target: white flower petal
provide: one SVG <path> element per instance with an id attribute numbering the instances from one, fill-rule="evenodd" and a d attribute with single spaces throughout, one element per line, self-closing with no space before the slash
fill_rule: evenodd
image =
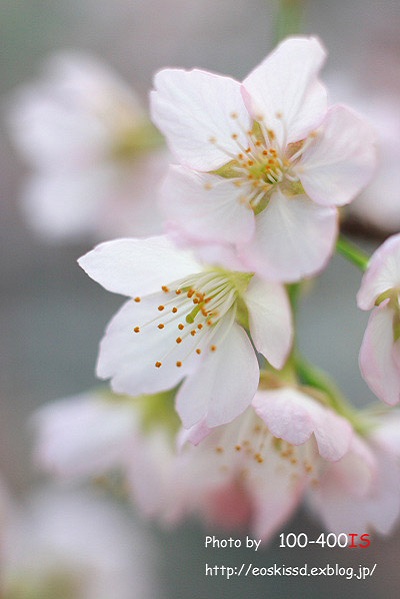
<path id="1" fill-rule="evenodd" d="M 337 233 L 337 214 L 336 209 L 316 205 L 304 195 L 292 197 L 285 197 L 278 189 L 273 195 L 268 206 L 256 218 L 256 231 L 253 240 L 248 244 L 240 248 L 240 256 L 249 271 L 254 270 L 262 277 L 271 281 L 281 281 L 292 282 L 316 273 L 323 269 L 333 252 Z"/>
<path id="2" fill-rule="evenodd" d="M 252 400 L 257 388 L 259 380 L 259 368 L 255 354 L 248 337 L 242 328 L 236 324 L 224 323 L 213 340 L 216 346 L 216 351 L 208 355 L 198 370 L 189 376 L 180 388 L 177 397 L 177 410 L 185 427 L 188 428 L 205 418 L 206 426 L 213 427 L 230 422 L 245 410 Z"/>
<path id="3" fill-rule="evenodd" d="M 264 355 L 275 368 L 282 368 L 288 355 L 292 342 L 293 336 L 291 307 L 284 287 L 277 283 L 269 283 L 261 280 L 255 275 L 243 295 L 249 314 L 249 323 L 251 336 L 254 344 L 258 351 Z"/>
<path id="4" fill-rule="evenodd" d="M 373 310 L 369 319 L 360 350 L 359 361 L 361 372 L 364 379 L 373 392 L 383 401 L 390 405 L 396 405 L 400 400 L 400 369 L 394 358 L 393 351 L 394 342 L 393 335 L 393 317 L 394 313 L 391 309 L 387 307 L 386 302 Z"/>
<path id="5" fill-rule="evenodd" d="M 88 275 L 108 290 L 117 293 L 134 297 L 159 291 L 162 285 L 166 285 L 183 277 L 200 271 L 202 267 L 192 256 L 190 252 L 175 247 L 167 236 L 157 236 L 144 239 L 121 239 L 103 243 L 80 258 L 78 262 Z"/>
<path id="6" fill-rule="evenodd" d="M 376 161 L 376 150 L 373 142 L 374 138 L 371 126 L 363 119 L 345 107 L 335 106 L 329 110 L 313 142 L 305 149 L 300 162 L 294 169 L 297 173 L 307 194 L 313 200 L 319 204 L 329 206 L 346 204 L 352 200 L 372 178 Z"/>
<path id="7" fill-rule="evenodd" d="M 325 59 L 326 54 L 320 42 L 315 38 L 290 38 L 281 43 L 263 62 L 250 73 L 243 83 L 245 101 L 255 119 L 262 121 L 266 129 L 273 130 L 281 148 L 287 144 L 304 138 L 314 128 L 320 124 L 326 112 L 327 106 L 326 90 L 317 79 L 317 75 Z"/>
<path id="8" fill-rule="evenodd" d="M 164 298 L 162 294 L 155 294 L 144 298 L 139 304 L 131 300 L 127 302 L 112 319 L 101 342 L 97 366 L 97 375 L 101 378 L 111 378 L 112 387 L 115 391 L 132 395 L 149 394 L 173 388 L 192 368 L 191 359 L 182 360 L 182 350 L 176 339 L 179 335 L 179 330 L 173 326 L 166 326 L 161 331 L 158 327 L 159 320 L 144 326 L 144 323 L 151 321 L 159 314 L 157 307 Z M 184 342 L 194 345 L 195 341 L 190 335 Z M 178 360 L 182 361 L 182 367 L 178 368 L 175 364 Z M 140 332 L 134 333 L 135 326 L 140 327 Z M 163 366 L 156 368 L 156 362 L 161 362 Z M 186 344 L 184 351 L 190 353 Z"/>
<path id="9" fill-rule="evenodd" d="M 252 236 L 254 229 L 254 215 L 247 205 L 241 201 L 242 193 L 241 189 L 234 185 L 232 180 L 208 174 L 197 173 L 183 167 L 171 167 L 161 191 L 162 206 L 168 218 L 177 223 L 193 238 L 205 241 L 216 241 L 223 243 L 245 242 Z"/>
<path id="10" fill-rule="evenodd" d="M 357 304 L 360 309 L 367 310 L 373 308 L 376 299 L 383 293 L 393 288 L 400 287 L 400 234 L 392 236 L 383 243 L 374 253 L 369 262 L 368 268 L 363 277 L 360 289 L 357 295 Z"/>
<path id="11" fill-rule="evenodd" d="M 31 177 L 26 184 L 22 194 L 22 207 L 29 223 L 37 233 L 51 241 L 63 241 L 69 238 L 79 237 L 92 231 L 98 217 L 104 207 L 107 192 L 110 188 L 112 180 L 110 171 L 105 170 L 90 170 L 84 173 L 80 172 L 73 175 L 65 173 L 39 174 Z"/>
<path id="12" fill-rule="evenodd" d="M 182 164 L 200 170 L 208 171 L 216 169 L 229 162 L 231 158 L 226 152 L 238 153 L 239 149 L 238 142 L 247 147 L 246 132 L 251 126 L 251 119 L 244 105 L 240 90 L 240 84 L 232 79 L 196 69 L 189 71 L 174 69 L 166 69 L 156 74 L 154 82 L 155 90 L 151 94 L 151 111 L 154 122 L 166 137 L 171 150 Z M 237 140 L 232 139 L 232 135 L 238 135 Z"/>

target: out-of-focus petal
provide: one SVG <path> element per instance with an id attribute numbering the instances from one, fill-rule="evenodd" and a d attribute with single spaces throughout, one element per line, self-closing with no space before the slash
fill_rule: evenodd
<path id="1" fill-rule="evenodd" d="M 393 311 L 386 306 L 387 301 L 373 310 L 369 319 L 360 350 L 359 361 L 361 372 L 363 377 L 371 389 L 381 400 L 390 405 L 396 405 L 400 400 L 400 371 L 399 366 L 394 358 L 393 351 L 393 346 L 394 342 L 393 335 Z"/>
<path id="2" fill-rule="evenodd" d="M 361 285 L 357 295 L 357 304 L 360 309 L 367 310 L 373 308 L 376 299 L 384 292 L 400 286 L 400 234 L 389 237 L 375 252 L 369 262 L 368 268 L 363 277 Z"/>
<path id="3" fill-rule="evenodd" d="M 102 475 L 111 467 L 121 465 L 125 458 L 124 452 L 136 426 L 136 416 L 130 405 L 120 402 L 105 401 L 101 393 L 92 392 L 54 402 L 44 406 L 35 414 L 34 423 L 37 433 L 37 441 L 35 451 L 35 458 L 40 467 L 60 478 Z"/>

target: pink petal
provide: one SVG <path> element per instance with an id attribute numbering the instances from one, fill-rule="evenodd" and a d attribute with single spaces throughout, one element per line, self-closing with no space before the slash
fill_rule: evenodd
<path id="1" fill-rule="evenodd" d="M 368 269 L 363 277 L 360 289 L 357 295 L 357 303 L 360 309 L 367 310 L 371 309 L 374 305 L 377 298 L 386 291 L 400 286 L 400 233 L 390 237 L 375 251 L 369 262 Z"/>
<path id="2" fill-rule="evenodd" d="M 251 493 L 254 506 L 254 512 L 252 525 L 251 529 L 257 538 L 267 541 L 278 531 L 282 529 L 288 522 L 292 514 L 299 504 L 302 498 L 305 486 L 305 478 L 291 476 L 288 472 L 276 468 L 271 471 L 263 472 L 264 484 L 252 484 L 253 488 Z"/>
<path id="3" fill-rule="evenodd" d="M 179 389 L 176 401 L 177 410 L 185 428 L 189 428 L 198 422 L 204 419 L 208 427 L 213 427 L 230 422 L 245 410 L 252 400 L 257 388 L 259 380 L 259 367 L 255 354 L 248 337 L 242 328 L 234 323 L 228 331 L 226 326 L 221 327 L 219 333 L 213 340 L 217 348 L 215 352 L 210 353 L 199 368 L 188 377 Z"/>
<path id="4" fill-rule="evenodd" d="M 329 206 L 346 204 L 352 200 L 372 178 L 376 161 L 376 150 L 373 142 L 374 138 L 372 129 L 368 123 L 345 107 L 337 106 L 329 110 L 319 130 L 315 132 L 316 138 L 305 150 L 298 166 L 294 169 L 299 176 L 305 190 L 309 197 L 320 205 Z"/>
<path id="5" fill-rule="evenodd" d="M 273 131 L 281 148 L 287 144 L 304 138 L 311 130 L 319 125 L 327 110 L 326 90 L 317 79 L 317 75 L 324 61 L 326 53 L 317 38 L 290 38 L 282 42 L 259 66 L 255 68 L 243 82 L 243 92 L 246 103 L 255 120 L 262 121 L 265 128 Z"/>
<path id="6" fill-rule="evenodd" d="M 232 180 L 208 174 L 197 173 L 183 167 L 171 167 L 162 189 L 162 204 L 167 217 L 184 229 L 192 238 L 204 241 L 215 241 L 219 243 L 230 243 L 245 242 L 252 236 L 254 229 L 254 213 L 241 201 L 242 193 Z"/>
<path id="7" fill-rule="evenodd" d="M 249 313 L 249 323 L 251 336 L 254 344 L 258 351 L 264 355 L 275 368 L 282 368 L 285 362 L 291 347 L 293 336 L 291 307 L 284 287 L 276 283 L 268 283 L 254 276 L 243 296 Z"/>
<path id="8" fill-rule="evenodd" d="M 144 239 L 121 239 L 103 243 L 80 258 L 78 262 L 88 275 L 108 290 L 120 294 L 135 297 L 161 290 L 162 285 L 166 285 L 183 277 L 200 271 L 202 266 L 193 258 L 191 253 L 175 247 L 169 238 L 165 236 L 157 236 Z"/>
<path id="9" fill-rule="evenodd" d="M 352 428 L 346 420 L 330 410 L 323 407 L 307 395 L 293 388 L 286 387 L 281 389 L 259 392 L 255 397 L 252 404 L 256 412 L 264 421 L 273 435 L 285 440 L 293 445 L 305 444 L 314 432 L 320 455 L 325 459 L 331 461 L 339 460 L 348 451 L 352 436 Z"/>
<path id="10" fill-rule="evenodd" d="M 256 218 L 256 229 L 254 238 L 250 243 L 240 248 L 240 257 L 247 266 L 248 270 L 253 270 L 266 280 L 291 282 L 315 274 L 324 268 L 333 253 L 337 232 L 337 214 L 336 209 L 319 206 L 303 195 L 291 197 L 286 197 L 278 189 L 273 195 L 268 206 Z"/>
<path id="11" fill-rule="evenodd" d="M 206 171 L 214 170 L 231 161 L 230 151 L 236 154 L 241 151 L 239 145 L 247 147 L 246 133 L 251 126 L 251 120 L 242 100 L 239 83 L 230 78 L 199 70 L 186 71 L 175 69 L 166 69 L 156 74 L 154 82 L 155 90 L 151 94 L 151 111 L 154 122 L 166 137 L 171 150 L 181 163 L 195 169 Z M 231 135 L 238 135 L 235 141 Z"/>
<path id="12" fill-rule="evenodd" d="M 136 429 L 136 417 L 132 407 L 125 403 L 105 400 L 101 393 L 91 392 L 74 397 L 70 397 L 44 406 L 35 414 L 34 423 L 37 430 L 37 443 L 35 451 L 35 459 L 39 466 L 54 475 L 68 477 L 94 476 L 123 463 L 127 446 Z"/>
<path id="13" fill-rule="evenodd" d="M 376 449 L 373 454 L 370 448 L 366 447 L 362 453 L 353 445 L 352 452 L 348 454 L 340 461 L 329 465 L 319 482 L 318 486 L 314 488 L 311 503 L 320 514 L 325 525 L 330 530 L 336 533 L 347 532 L 362 534 L 368 531 L 376 531 L 382 534 L 388 534 L 398 518 L 400 510 L 399 500 L 400 494 L 400 475 L 398 465 L 391 455 Z M 366 483 L 361 483 L 361 487 L 354 482 L 360 478 L 360 472 L 364 473 Z M 366 459 L 367 451 L 370 457 Z M 359 494 L 362 487 L 363 494 Z"/>
<path id="14" fill-rule="evenodd" d="M 373 392 L 383 401 L 390 405 L 396 405 L 400 400 L 400 369 L 393 353 L 394 342 L 393 335 L 393 319 L 394 313 L 391 309 L 387 307 L 386 302 L 373 310 L 369 319 L 360 350 L 359 360 L 361 372 L 364 379 Z"/>

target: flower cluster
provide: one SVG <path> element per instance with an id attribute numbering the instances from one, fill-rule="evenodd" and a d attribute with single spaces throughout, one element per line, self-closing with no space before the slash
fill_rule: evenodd
<path id="1" fill-rule="evenodd" d="M 375 136 L 368 122 L 344 105 L 328 105 L 326 88 L 318 77 L 326 52 L 317 38 L 287 38 L 241 82 L 200 70 L 166 69 L 156 74 L 151 99 L 151 117 L 165 137 L 175 163 L 170 165 L 159 193 L 165 224 L 164 233 L 144 238 L 122 238 L 102 243 L 79 259 L 80 267 L 107 290 L 128 298 L 109 324 L 100 345 L 97 366 L 98 378 L 110 379 L 112 392 L 96 391 L 46 407 L 37 415 L 38 441 L 36 457 L 40 465 L 60 478 L 100 477 L 118 471 L 117 480 L 146 514 L 171 524 L 192 513 L 218 526 L 247 528 L 266 541 L 283 525 L 304 497 L 330 530 L 389 533 L 400 513 L 400 464 L 398 414 L 353 409 L 327 377 L 308 364 L 297 349 L 294 313 L 304 280 L 324 270 L 336 248 L 366 271 L 357 297 L 360 309 L 373 309 L 361 349 L 360 364 L 363 376 L 376 395 L 392 406 L 400 400 L 400 235 L 387 240 L 369 262 L 342 238 L 338 243 L 340 207 L 351 202 L 373 178 L 375 162 Z"/>
<path id="2" fill-rule="evenodd" d="M 149 235 L 161 231 L 161 218 L 155 198 L 157 186 L 167 169 L 168 162 L 167 153 L 161 147 L 161 138 L 150 122 L 134 91 L 109 69 L 91 56 L 80 53 L 62 53 L 52 57 L 45 66 L 45 74 L 41 80 L 21 88 L 10 97 L 7 115 L 8 125 L 13 142 L 32 171 L 21 193 L 22 208 L 33 230 L 50 241 L 80 240 L 90 236 L 96 240 L 125 235 Z"/>

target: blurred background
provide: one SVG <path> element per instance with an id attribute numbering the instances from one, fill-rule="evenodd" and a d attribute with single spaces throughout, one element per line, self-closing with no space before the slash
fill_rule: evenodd
<path id="1" fill-rule="evenodd" d="M 121 299 L 102 290 L 81 271 L 75 261 L 98 241 L 95 236 L 70 243 L 51 244 L 30 229 L 22 213 L 19 198 L 27 168 L 14 149 L 3 116 L 0 125 L 0 473 L 12 497 L 25 498 L 41 482 L 31 463 L 32 434 L 28 420 L 38 406 L 54 399 L 82 392 L 96 384 L 94 368 L 99 340 L 108 320 L 121 303 Z M 242 78 L 273 48 L 276 40 L 277 3 L 269 0 L 116 0 L 111 3 L 103 0 L 0 0 L 0 95 L 4 107 L 14 89 L 38 77 L 43 61 L 57 50 L 86 50 L 117 71 L 136 91 L 145 107 L 154 71 L 166 66 L 198 67 Z M 215 534 L 193 521 L 169 531 L 143 521 L 134 512 L 128 518 L 147 559 L 136 556 L 155 584 L 152 591 L 132 591 L 132 599 L 152 596 L 156 599 L 216 598 L 229 592 L 231 598 L 254 597 L 321 597 L 350 596 L 356 598 L 396 597 L 399 583 L 400 531 L 388 539 L 375 538 L 368 550 L 278 549 L 278 538 L 256 554 L 245 551 L 204 549 L 205 534 Z M 355 89 L 343 93 L 343 99 L 359 94 L 364 105 L 376 93 L 400 99 L 400 4 L 393 0 L 336 0 L 310 0 L 304 3 L 302 32 L 319 35 L 330 53 L 322 79 L 349 82 Z M 337 257 L 318 281 L 312 282 L 299 314 L 299 342 L 307 357 L 331 374 L 352 402 L 363 405 L 374 399 L 359 375 L 357 357 L 368 315 L 358 311 L 354 300 L 361 279 L 356 269 Z M 337 563 L 342 566 L 377 565 L 373 578 L 367 581 L 351 581 L 334 577 L 311 580 L 283 578 L 224 579 L 204 576 L 205 562 L 235 565 L 252 561 L 254 565 L 267 566 L 276 563 L 292 565 Z M 322 526 L 303 511 L 287 526 L 286 531 L 305 531 L 315 539 Z M 378 239 L 368 234 L 357 240 L 369 251 L 375 247 Z M 341 89 L 335 91 L 335 100 L 341 100 Z M 120 507 L 121 517 L 126 518 L 126 508 Z"/>

